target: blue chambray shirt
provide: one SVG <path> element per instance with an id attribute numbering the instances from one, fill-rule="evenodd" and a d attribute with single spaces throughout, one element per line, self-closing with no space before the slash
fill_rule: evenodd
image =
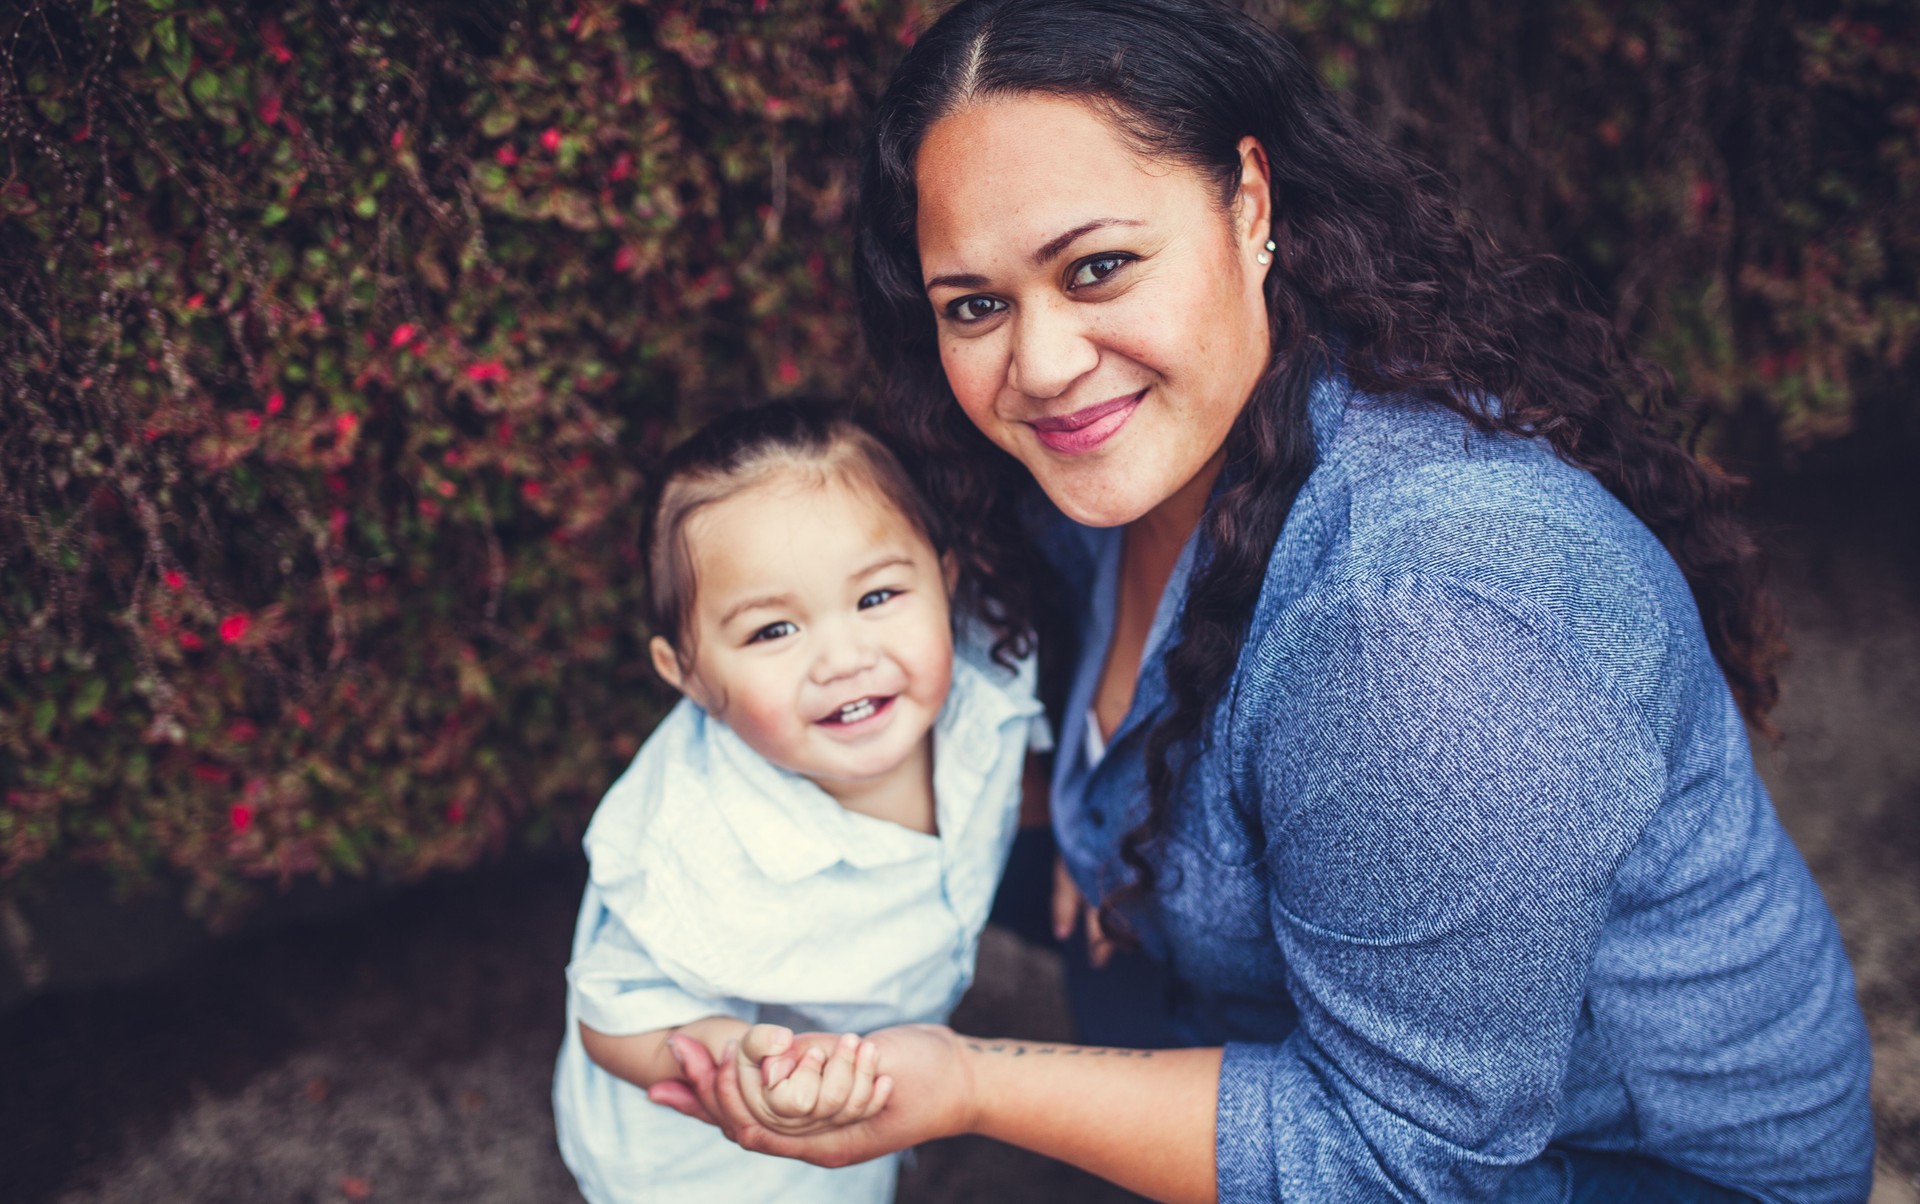
<path id="1" fill-rule="evenodd" d="M 1319 458 L 1275 546 L 1240 660 L 1174 804 L 1157 897 L 1135 918 L 1148 951 L 1171 966 L 1174 1022 L 1183 1042 L 1226 1045 L 1218 1096 L 1217 1173 L 1221 1201 L 1561 1200 L 1565 1187 L 1540 1153 L 1551 1142 L 1646 1154 L 1769 1201 L 1865 1201 L 1870 1188 L 1869 1049 L 1852 977 L 1832 916 L 1757 778 L 1739 711 L 1709 651 L 1687 583 L 1655 537 L 1595 480 L 1532 440 L 1482 434 L 1441 408 L 1356 395 L 1335 375 L 1317 385 L 1310 406 Z M 1152 626 L 1132 707 L 1096 765 L 1086 755 L 1085 719 L 1112 628 L 1120 531 L 1082 528 L 1055 515 L 1046 542 L 1086 621 L 1054 770 L 1053 819 L 1064 857 L 1083 890 L 1097 898 L 1119 875 L 1118 840 L 1145 813 L 1144 734 L 1168 700 L 1163 658 L 1197 553 L 1184 552 Z"/>
<path id="2" fill-rule="evenodd" d="M 693 703 L 684 700 L 663 720 L 600 804 L 585 836 L 590 872 L 568 967 L 567 1027 L 552 1089 L 562 1158 L 593 1203 L 782 1201 L 873 1204 L 892 1199 L 897 1157 L 833 1171 L 739 1149 L 718 1129 L 649 1102 L 641 1089 L 606 1072 L 587 1056 L 578 1036 L 578 1021 L 608 1034 L 646 1033 L 719 1013 L 807 1030 L 863 1032 L 897 1023 L 943 1021 L 971 980 L 979 940 L 1018 820 L 1021 775 L 1038 716 L 1029 661 L 1012 673 L 962 647 L 955 657 L 952 687 L 933 728 L 936 836 L 846 810 L 809 780 L 771 765 Z"/>

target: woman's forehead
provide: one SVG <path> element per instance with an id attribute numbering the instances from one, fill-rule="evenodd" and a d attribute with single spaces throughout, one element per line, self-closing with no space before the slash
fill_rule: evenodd
<path id="1" fill-rule="evenodd" d="M 1205 182 L 1189 168 L 1151 161 L 1133 148 L 1105 113 L 1087 102 L 1039 95 L 1023 95 L 974 101 L 932 125 L 916 157 L 917 235 L 926 276 L 967 269 L 977 259 L 1033 258 L 1063 234 L 1093 222 L 1149 222 L 1208 194 Z"/>

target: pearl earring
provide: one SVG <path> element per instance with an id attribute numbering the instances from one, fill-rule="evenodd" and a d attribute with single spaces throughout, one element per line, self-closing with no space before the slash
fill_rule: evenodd
<path id="1" fill-rule="evenodd" d="M 1266 265 L 1271 262 L 1271 253 L 1277 249 L 1275 242 L 1270 239 L 1266 242 L 1264 250 L 1256 254 L 1256 260 L 1259 264 Z"/>

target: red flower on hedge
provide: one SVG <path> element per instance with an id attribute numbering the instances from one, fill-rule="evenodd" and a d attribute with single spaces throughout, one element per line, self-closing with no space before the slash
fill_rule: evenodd
<path id="1" fill-rule="evenodd" d="M 337 415 L 334 422 L 336 432 L 343 437 L 351 434 L 357 427 L 359 420 L 358 415 L 350 412 L 344 412 Z"/>
<path id="2" fill-rule="evenodd" d="M 218 629 L 220 637 L 226 643 L 236 643 L 246 635 L 250 625 L 250 617 L 243 613 L 226 616 L 221 622 Z"/>
<path id="3" fill-rule="evenodd" d="M 265 412 L 270 415 L 279 413 L 284 408 L 284 395 L 280 392 L 276 391 L 269 396 L 265 404 Z"/>
<path id="4" fill-rule="evenodd" d="M 394 329 L 390 338 L 390 346 L 394 348 L 400 348 L 412 342 L 418 335 L 418 329 L 413 323 L 403 323 Z"/>
<path id="5" fill-rule="evenodd" d="M 275 62 L 283 65 L 291 61 L 293 56 L 285 44 L 282 27 L 277 20 L 269 19 L 261 23 L 261 32 L 268 54 Z"/>
<path id="6" fill-rule="evenodd" d="M 495 161 L 503 166 L 512 167 L 518 163 L 519 157 L 516 149 L 510 144 L 502 144 L 495 152 Z"/>
<path id="7" fill-rule="evenodd" d="M 190 631 L 183 631 L 178 639 L 182 648 L 191 651 L 196 651 L 204 647 L 204 642 L 198 634 Z"/>
<path id="8" fill-rule="evenodd" d="M 163 575 L 164 584 L 170 589 L 176 591 L 184 587 L 184 576 L 176 570 L 168 569 Z"/>
<path id="9" fill-rule="evenodd" d="M 257 431 L 261 428 L 263 420 L 261 415 L 257 413 L 248 413 L 245 417 L 245 423 L 249 430 Z"/>
<path id="10" fill-rule="evenodd" d="M 624 151 L 616 156 L 611 166 L 608 178 L 612 181 L 620 181 L 626 179 L 631 174 L 634 162 L 633 153 Z"/>
<path id="11" fill-rule="evenodd" d="M 543 148 L 550 153 L 557 151 L 561 144 L 561 132 L 555 127 L 549 127 L 540 136 L 540 141 Z"/>
<path id="12" fill-rule="evenodd" d="M 232 805 L 229 812 L 229 817 L 231 825 L 236 832 L 245 832 L 252 824 L 254 820 L 254 811 L 252 807 L 244 803 Z"/>
<path id="13" fill-rule="evenodd" d="M 449 803 L 446 809 L 446 819 L 453 824 L 459 824 L 463 822 L 466 816 L 466 809 L 463 803 L 457 800 Z"/>
<path id="14" fill-rule="evenodd" d="M 521 483 L 520 490 L 523 497 L 530 501 L 540 498 L 545 490 L 541 482 L 532 480 Z"/>
<path id="15" fill-rule="evenodd" d="M 499 360 L 489 360 L 470 365 L 465 369 L 465 374 L 469 380 L 476 382 L 496 382 L 505 380 L 508 372 Z"/>

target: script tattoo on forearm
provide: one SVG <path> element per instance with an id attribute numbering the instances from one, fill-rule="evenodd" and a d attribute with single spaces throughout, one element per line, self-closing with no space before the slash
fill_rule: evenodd
<path id="1" fill-rule="evenodd" d="M 1035 1056 L 1102 1057 L 1148 1059 L 1154 1056 L 1151 1050 L 1063 1045 L 1039 1045 L 1023 1042 L 985 1042 L 968 1039 L 965 1044 L 972 1052 L 987 1054 L 1002 1054 L 1014 1057 Z"/>

